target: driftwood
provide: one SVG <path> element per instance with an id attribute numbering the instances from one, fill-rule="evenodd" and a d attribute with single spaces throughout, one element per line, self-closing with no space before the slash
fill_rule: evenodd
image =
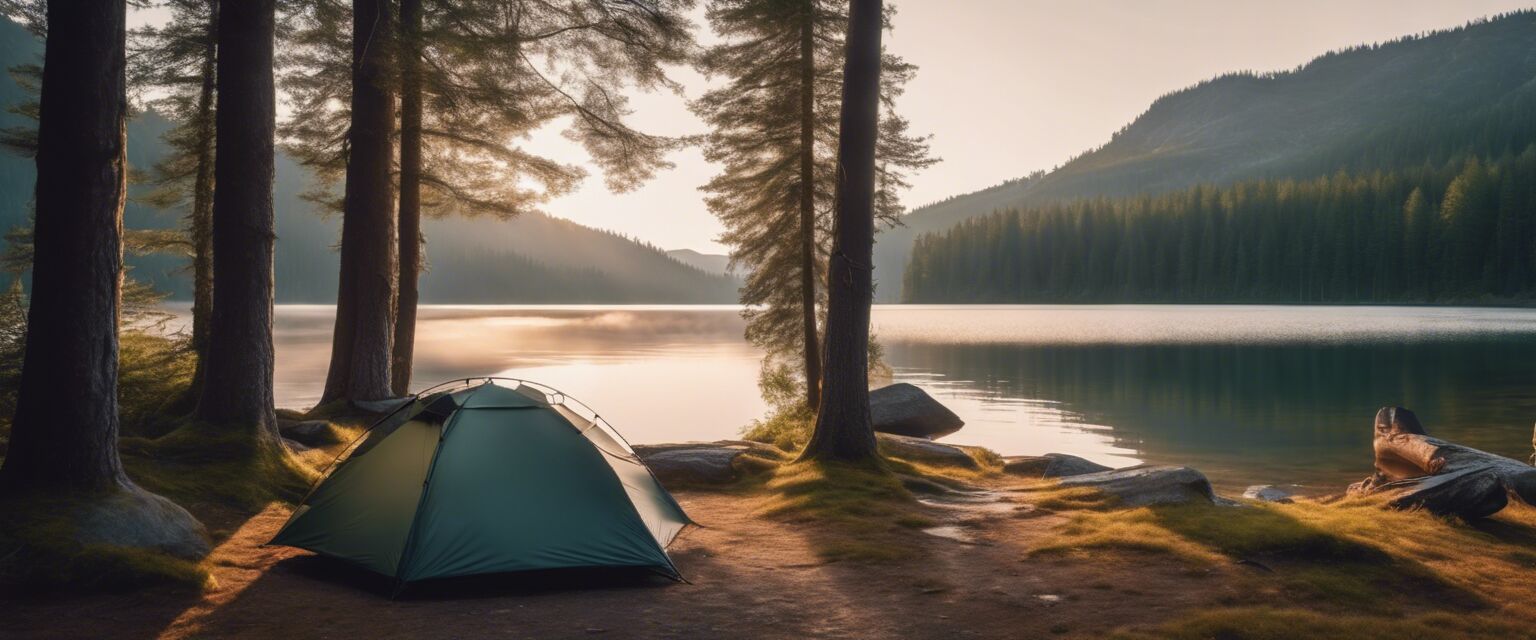
<path id="1" fill-rule="evenodd" d="M 1375 474 L 1348 488 L 1351 495 L 1386 493 L 1393 495 L 1388 505 L 1400 509 L 1422 509 L 1441 515 L 1456 515 L 1466 519 L 1485 518 L 1503 509 L 1511 496 L 1528 504 L 1536 504 L 1536 468 L 1519 461 L 1430 437 L 1411 410 L 1399 407 L 1385 407 L 1378 411 L 1374 427 Z"/>

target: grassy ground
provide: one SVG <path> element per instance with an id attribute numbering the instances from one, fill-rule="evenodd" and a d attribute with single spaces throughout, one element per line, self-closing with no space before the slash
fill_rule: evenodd
<path id="1" fill-rule="evenodd" d="M 361 432 L 362 418 L 349 418 L 332 424 L 334 445 L 295 453 L 278 442 L 256 447 L 250 433 L 238 428 L 214 428 L 168 414 L 167 408 L 183 398 L 191 384 L 196 359 L 184 340 L 131 332 L 121 336 L 119 389 L 121 426 L 120 455 L 129 478 L 140 487 L 173 500 L 208 525 L 215 545 L 228 535 L 232 526 L 276 503 L 290 504 L 302 498 L 321 468 L 330 461 L 342 445 Z M 75 543 L 69 518 L 70 496 L 42 499 L 39 504 L 7 503 L 0 533 L 0 589 L 34 593 L 66 591 L 74 593 L 141 588 L 152 584 L 199 590 L 212 587 L 210 568 L 206 562 L 190 561 L 149 550 Z M 0 444 L 6 440 L 10 424 L 0 424 Z M 13 391 L 0 390 L 0 395 L 13 396 Z"/>
<path id="2" fill-rule="evenodd" d="M 834 585 L 850 610 L 899 601 L 904 612 L 879 614 L 928 619 L 904 597 L 942 598 L 957 617 L 1017 616 L 1021 606 L 1087 609 L 1047 626 L 1051 633 L 1134 638 L 1531 638 L 1536 616 L 1528 575 L 1536 566 L 1536 509 L 1517 505 L 1486 521 L 1472 523 L 1388 510 L 1376 499 L 1342 499 L 1221 507 L 1202 505 L 1127 509 L 1100 493 L 1007 476 L 995 455 L 975 449 L 966 465 L 888 447 L 883 460 L 866 464 L 794 463 L 794 451 L 809 432 L 808 416 L 779 415 L 759 425 L 748 437 L 788 446 L 742 456 L 743 479 L 729 486 L 689 488 L 723 526 L 684 546 L 684 569 L 729 576 L 745 571 L 808 572 L 805 579 Z M 266 574 L 276 551 L 258 549 L 292 503 L 364 421 L 335 415 L 336 445 L 299 454 L 250 450 L 241 436 L 180 423 L 164 435 L 124 437 L 123 458 L 134 481 L 185 506 L 205 522 L 224 553 L 199 563 L 106 547 L 46 547 L 49 539 L 69 539 L 63 523 L 44 519 L 6 530 L 0 544 L 0 578 L 28 581 L 37 588 L 76 593 L 83 589 L 135 589 L 162 583 L 200 592 L 208 610 L 219 610 L 246 588 L 282 603 L 295 578 Z M 740 615 L 739 575 L 703 583 L 720 602 L 722 626 Z M 1009 509 L 959 516 L 934 504 L 947 498 L 984 495 Z M 802 547 L 820 569 L 799 561 L 780 566 L 765 548 Z M 1029 585 L 1045 575 L 1062 599 L 1042 606 Z M 959 543 L 930 534 L 939 525 L 962 528 L 973 540 Z M 869 580 L 907 590 L 860 601 Z M 308 597 L 343 598 L 333 585 L 303 583 Z M 589 594 L 557 597 L 574 611 L 590 611 Z M 39 549 L 54 556 L 47 565 L 13 561 Z M 413 611 L 427 618 L 458 606 L 432 602 Z M 248 576 L 235 588 L 217 583 L 219 576 Z M 757 606 L 774 607 L 779 595 L 763 595 Z M 785 593 L 807 587 L 786 576 Z M 26 573 L 26 567 L 48 566 L 47 572 Z M 250 620 L 271 618 L 256 608 Z M 682 608 L 683 615 L 714 615 Z"/>
<path id="3" fill-rule="evenodd" d="M 1388 511 L 1380 500 L 1362 498 L 1302 501 L 1292 504 L 1249 503 L 1241 507 L 1177 506 L 1121 510 L 1085 491 L 1036 490 L 1037 506 L 1067 512 L 1069 519 L 1030 549 L 1033 556 L 1066 555 L 1091 558 L 1103 553 L 1134 552 L 1170 555 L 1208 566 L 1237 564 L 1253 568 L 1253 589 L 1274 603 L 1258 607 L 1252 599 L 1236 599 L 1230 608 L 1192 614 L 1164 624 L 1152 636 L 1183 638 L 1279 638 L 1304 637 L 1403 638 L 1492 638 L 1529 637 L 1536 610 L 1531 603 L 1528 576 L 1536 558 L 1536 509 L 1517 504 L 1487 521 L 1469 523 L 1418 512 Z"/>

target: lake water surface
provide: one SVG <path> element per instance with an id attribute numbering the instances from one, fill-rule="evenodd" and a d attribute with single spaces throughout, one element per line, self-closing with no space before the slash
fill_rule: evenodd
<path id="1" fill-rule="evenodd" d="M 1139 306 L 908 306 L 876 306 L 873 322 L 897 381 L 920 385 L 956 411 L 968 424 L 948 440 L 990 447 L 1004 454 L 1072 453 L 1112 465 L 1146 462 L 1186 464 L 1200 468 L 1229 491 L 1251 483 L 1300 484 L 1303 492 L 1332 492 L 1370 472 L 1370 422 L 1379 405 L 1398 404 L 1413 408 L 1434 435 L 1523 459 L 1531 453 L 1532 424 L 1536 419 L 1536 310 L 1390 307 Z M 434 306 L 421 310 L 414 382 L 421 388 L 451 378 L 496 375 L 538 380 L 586 402 L 637 443 L 733 437 L 765 411 L 756 387 L 759 354 L 743 340 L 737 307 L 664 306 Z M 332 307 L 284 305 L 277 309 L 277 399 L 280 406 L 303 407 L 314 403 L 323 384 L 330 342 Z"/>

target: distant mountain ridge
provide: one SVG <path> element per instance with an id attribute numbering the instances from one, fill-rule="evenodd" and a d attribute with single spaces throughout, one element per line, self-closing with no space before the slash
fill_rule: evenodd
<path id="1" fill-rule="evenodd" d="M 421 279 L 422 302 L 433 303 L 728 303 L 737 300 L 738 280 L 677 260 L 658 248 L 626 237 L 539 213 L 504 221 L 488 217 L 431 219 L 424 222 L 429 270 Z M 339 266 L 339 217 L 319 215 L 313 204 L 299 197 L 310 187 L 311 174 L 290 157 L 278 153 L 274 194 L 277 233 L 275 273 L 278 303 L 327 303 L 335 301 Z M 32 160 L 0 152 L 0 232 L 26 223 L 36 174 Z M 167 151 L 160 138 L 173 124 L 152 111 L 138 115 L 128 123 L 128 162 L 137 169 L 147 170 Z M 180 300 L 191 300 L 190 279 L 184 271 L 185 257 L 148 256 L 131 259 L 132 274 Z M 27 62 L 41 62 L 42 44 L 17 24 L 0 18 L 0 69 Z M 178 226 L 181 212 L 156 210 L 130 200 L 125 212 L 125 225 L 131 228 L 167 228 Z M 0 79 L 0 109 L 29 98 L 9 78 Z M 0 110 L 0 126 L 26 125 L 21 117 Z"/>
<path id="2" fill-rule="evenodd" d="M 694 267 L 708 273 L 719 275 L 732 275 L 729 266 L 731 256 L 720 254 L 706 254 L 691 249 L 667 250 L 667 255 L 675 260 Z"/>
<path id="3" fill-rule="evenodd" d="M 1001 209 L 1085 198 L 1163 193 L 1200 184 L 1222 185 L 1259 178 L 1311 178 L 1346 169 L 1359 172 L 1447 162 L 1459 156 L 1517 153 L 1536 138 L 1536 11 L 1528 9 L 1442 31 L 1329 53 L 1291 71 L 1267 74 L 1233 73 L 1163 96 L 1100 147 L 1073 158 L 1057 169 L 918 208 L 903 218 L 904 225 L 877 236 L 876 275 L 883 286 L 877 290 L 878 299 L 892 302 L 900 296 L 900 279 L 916 236 Z"/>

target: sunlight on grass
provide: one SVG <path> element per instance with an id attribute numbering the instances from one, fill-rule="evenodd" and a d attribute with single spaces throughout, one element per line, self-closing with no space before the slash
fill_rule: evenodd
<path id="1" fill-rule="evenodd" d="M 224 430 L 202 425 L 188 425 L 157 439 L 123 438 L 121 442 L 124 463 L 131 477 L 145 488 L 185 504 L 210 501 L 241 510 L 258 511 L 273 501 L 294 502 L 301 499 L 318 474 L 309 461 L 326 457 L 322 451 L 301 458 L 279 447 L 253 447 L 251 437 L 241 429 Z"/>
<path id="2" fill-rule="evenodd" d="M 152 586 L 205 590 L 216 586 L 207 562 L 180 558 L 155 550 L 78 541 L 77 521 L 71 518 L 81 500 L 67 496 L 51 496 L 40 501 L 8 502 L 0 519 L 0 586 L 21 589 L 28 594 L 127 591 Z"/>
<path id="3" fill-rule="evenodd" d="M 804 529 L 811 535 L 819 556 L 831 560 L 891 561 L 911 556 L 915 543 L 913 529 L 930 525 L 931 521 L 897 476 L 877 463 L 859 465 L 814 461 L 780 465 L 763 485 L 770 496 L 760 510 L 763 515 L 807 525 Z"/>
<path id="4" fill-rule="evenodd" d="M 1231 566 L 1239 562 L 1252 567 L 1233 575 L 1252 584 L 1251 593 L 1266 593 L 1265 600 L 1349 613 L 1353 619 L 1296 610 L 1241 608 L 1203 613 L 1170 623 L 1154 632 L 1156 637 L 1195 638 L 1384 637 L 1505 637 L 1513 619 L 1531 620 L 1536 610 L 1525 602 L 1529 570 L 1536 562 L 1536 509 L 1518 505 L 1485 522 L 1467 523 L 1423 513 L 1385 510 L 1380 499 L 1339 499 L 1323 502 L 1303 500 L 1293 504 L 1254 503 L 1238 508 L 1187 505 L 1106 511 L 1088 496 L 1041 489 L 1031 495 L 1052 508 L 1081 503 L 1053 533 L 1030 547 L 1030 553 L 1094 554 L 1122 550 L 1168 554 L 1198 564 Z M 1417 614 L 1416 623 L 1403 622 L 1401 616 Z M 1351 629 L 1370 629 L 1367 635 L 1350 635 Z"/>

